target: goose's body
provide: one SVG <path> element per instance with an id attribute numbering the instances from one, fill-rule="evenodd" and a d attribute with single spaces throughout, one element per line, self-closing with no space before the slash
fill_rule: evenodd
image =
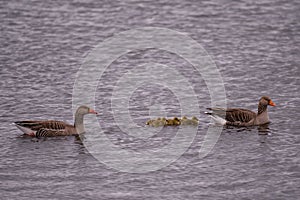
<path id="1" fill-rule="evenodd" d="M 75 121 L 74 125 L 71 125 L 61 121 L 50 120 L 46 121 L 19 121 L 13 123 L 26 135 L 37 137 L 47 137 L 60 136 L 77 135 L 84 132 L 83 117 L 86 114 L 98 114 L 93 110 L 86 106 L 80 106 L 77 110 L 75 114 Z"/>
<path id="2" fill-rule="evenodd" d="M 269 123 L 269 118 L 267 110 L 267 106 L 269 105 L 271 106 L 275 106 L 275 104 L 269 97 L 263 96 L 259 101 L 258 108 L 258 112 L 256 113 L 252 111 L 247 109 L 237 108 L 230 108 L 226 109 L 220 108 L 207 108 L 212 112 L 206 112 L 206 114 L 208 114 L 218 123 L 223 125 L 244 126 L 262 125 L 263 124 Z"/>

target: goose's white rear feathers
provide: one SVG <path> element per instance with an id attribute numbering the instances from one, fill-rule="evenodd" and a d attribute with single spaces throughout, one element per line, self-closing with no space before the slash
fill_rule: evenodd
<path id="1" fill-rule="evenodd" d="M 14 123 L 16 127 L 20 129 L 24 134 L 29 134 L 37 132 L 35 131 L 34 131 L 29 128 L 21 126 L 15 123 Z"/>
<path id="2" fill-rule="evenodd" d="M 226 124 L 226 120 L 216 115 L 210 115 L 213 120 L 214 120 L 216 124 L 225 125 Z"/>

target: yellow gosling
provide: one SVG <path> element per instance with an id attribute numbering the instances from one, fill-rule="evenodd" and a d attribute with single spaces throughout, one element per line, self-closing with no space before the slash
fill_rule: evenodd
<path id="1" fill-rule="evenodd" d="M 188 118 L 185 116 L 183 116 L 181 120 L 180 118 L 181 125 L 188 125 L 189 121 L 188 123 Z"/>
<path id="2" fill-rule="evenodd" d="M 176 117 L 174 117 L 173 122 L 174 120 L 174 125 L 180 125 L 181 124 L 180 120 Z"/>
<path id="3" fill-rule="evenodd" d="M 194 125 L 198 125 L 199 123 L 199 121 L 197 117 L 193 116 L 191 120 L 191 124 Z"/>

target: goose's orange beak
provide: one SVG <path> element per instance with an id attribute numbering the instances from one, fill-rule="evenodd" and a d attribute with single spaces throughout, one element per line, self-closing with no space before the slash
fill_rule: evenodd
<path id="1" fill-rule="evenodd" d="M 89 113 L 93 114 L 97 114 L 95 115 L 99 114 L 95 111 L 96 110 L 90 109 Z"/>
<path id="2" fill-rule="evenodd" d="M 269 102 L 270 107 L 271 106 L 276 106 L 276 105 L 271 99 Z"/>

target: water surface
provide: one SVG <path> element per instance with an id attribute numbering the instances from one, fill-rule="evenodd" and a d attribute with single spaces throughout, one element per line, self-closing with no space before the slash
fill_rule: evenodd
<path id="1" fill-rule="evenodd" d="M 264 0 L 251 2 L 244 0 L 234 2 L 226 1 L 168 1 L 162 0 L 150 2 L 144 1 L 64 1 L 11 1 L 0 2 L 0 20 L 1 24 L 0 47 L 1 84 L 0 101 L 1 120 L 0 165 L 0 191 L 2 199 L 260 199 L 295 199 L 300 196 L 299 167 L 299 75 L 300 50 L 299 1 Z M 212 57 L 219 69 L 224 82 L 229 107 L 243 107 L 256 110 L 258 99 L 263 95 L 269 95 L 278 107 L 268 109 L 272 123 L 266 128 L 225 128 L 215 147 L 209 156 L 204 159 L 199 158 L 198 153 L 209 124 L 209 118 L 199 112 L 200 122 L 196 137 L 187 151 L 175 162 L 160 170 L 143 174 L 133 174 L 120 172 L 97 161 L 77 139 L 73 137 L 38 139 L 20 137 L 20 131 L 10 124 L 16 120 L 37 119 L 53 119 L 66 121 L 72 123 L 72 91 L 76 76 L 83 59 L 98 43 L 122 31 L 145 26 L 163 27 L 185 33 L 202 45 Z M 102 77 L 96 91 L 96 110 L 100 112 L 99 121 L 106 135 L 114 144 L 130 149 L 137 150 L 141 148 L 159 148 L 169 143 L 176 134 L 176 129 L 168 128 L 147 140 L 141 140 L 125 134 L 115 125 L 110 105 L 113 87 L 126 71 L 142 63 L 157 62 L 173 67 L 188 79 L 197 95 L 200 112 L 210 105 L 210 97 L 205 82 L 187 61 L 174 54 L 155 49 L 130 52 L 113 62 Z M 140 126 L 148 117 L 150 106 L 158 104 L 163 106 L 168 116 L 180 116 L 180 106 L 176 97 L 170 90 L 154 84 L 143 85 L 135 91 L 129 104 L 132 118 Z"/>

